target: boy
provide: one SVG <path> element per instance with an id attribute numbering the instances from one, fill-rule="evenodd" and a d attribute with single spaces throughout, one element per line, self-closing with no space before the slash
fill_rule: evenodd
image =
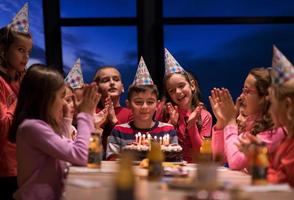
<path id="1" fill-rule="evenodd" d="M 102 141 L 104 152 L 103 158 L 105 158 L 105 154 L 107 145 L 107 139 L 115 125 L 124 123 L 129 122 L 132 118 L 132 114 L 131 110 L 120 105 L 120 96 L 124 90 L 120 72 L 116 68 L 112 66 L 105 66 L 98 69 L 94 78 L 94 81 L 98 84 L 99 91 L 102 95 L 100 102 L 97 106 L 96 113 L 98 113 L 102 110 L 106 108 L 105 122 L 100 125 L 103 130 L 102 137 Z"/>
<path id="2" fill-rule="evenodd" d="M 107 152 L 107 160 L 114 160 L 118 158 L 121 150 L 124 146 L 130 143 L 135 140 L 135 134 L 139 132 L 145 134 L 149 133 L 152 137 L 157 136 L 157 138 L 162 137 L 167 134 L 171 137 L 171 143 L 178 143 L 176 131 L 172 125 L 153 120 L 153 117 L 156 110 L 157 105 L 158 91 L 156 85 L 154 85 L 143 59 L 141 58 L 136 74 L 133 84 L 129 87 L 127 105 L 132 110 L 133 114 L 133 121 L 123 124 L 115 126 L 112 131 L 108 139 Z"/>

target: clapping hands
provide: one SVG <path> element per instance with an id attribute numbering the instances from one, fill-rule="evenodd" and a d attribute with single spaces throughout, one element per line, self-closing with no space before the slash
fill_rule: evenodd
<path id="1" fill-rule="evenodd" d="M 214 88 L 211 92 L 211 96 L 209 96 L 209 100 L 211 105 L 212 110 L 217 120 L 216 128 L 222 128 L 227 125 L 230 124 L 236 124 L 236 120 L 238 113 L 233 100 L 228 89 L 222 88 Z"/>
<path id="2" fill-rule="evenodd" d="M 178 107 L 175 105 L 174 107 L 169 101 L 166 105 L 167 112 L 169 115 L 169 119 L 168 123 L 172 124 L 173 125 L 177 125 L 179 117 Z"/>
<path id="3" fill-rule="evenodd" d="M 83 97 L 81 101 L 81 102 L 78 103 L 77 108 L 78 111 L 87 113 L 92 114 L 95 112 L 97 105 L 101 97 L 101 94 L 98 93 L 98 87 L 95 82 L 90 84 L 86 84 L 84 87 Z"/>

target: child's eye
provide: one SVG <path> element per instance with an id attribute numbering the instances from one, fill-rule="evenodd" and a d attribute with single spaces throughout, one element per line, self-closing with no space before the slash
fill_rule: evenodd
<path id="1" fill-rule="evenodd" d="M 156 102 L 152 101 L 148 101 L 147 103 L 148 105 L 152 105 Z"/>
<path id="2" fill-rule="evenodd" d="M 110 80 L 107 78 L 105 79 L 101 79 L 101 82 L 104 83 L 108 82 Z"/>
<path id="3" fill-rule="evenodd" d="M 172 89 L 167 92 L 171 93 L 175 93 L 173 92 L 176 90 Z"/>
<path id="4" fill-rule="evenodd" d="M 113 80 L 116 81 L 120 81 L 120 78 L 118 77 L 114 77 Z"/>
<path id="5" fill-rule="evenodd" d="M 20 48 L 17 50 L 21 53 L 25 53 L 25 49 L 24 48 Z"/>
<path id="6" fill-rule="evenodd" d="M 135 101 L 135 104 L 138 105 L 143 105 L 144 102 L 142 101 Z"/>
<path id="7" fill-rule="evenodd" d="M 185 84 L 181 85 L 180 84 L 179 88 L 184 88 L 185 86 Z"/>

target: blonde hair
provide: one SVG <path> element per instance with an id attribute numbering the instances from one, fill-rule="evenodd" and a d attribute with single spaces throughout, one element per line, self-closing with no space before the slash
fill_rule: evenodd
<path id="1" fill-rule="evenodd" d="M 275 98 L 280 102 L 285 99 L 288 98 L 290 98 L 294 100 L 294 80 L 290 80 L 288 81 L 282 85 L 272 85 L 272 90 L 273 88 Z M 293 118 L 292 120 L 289 119 L 290 122 L 291 120 L 291 126 L 290 124 L 291 132 L 289 129 L 289 132 L 294 133 L 294 122 Z M 294 119 L 294 108 L 292 110 L 291 117 L 292 115 Z M 293 102 L 293 107 L 294 107 L 294 103 Z M 291 136 L 294 137 L 294 134 Z"/>

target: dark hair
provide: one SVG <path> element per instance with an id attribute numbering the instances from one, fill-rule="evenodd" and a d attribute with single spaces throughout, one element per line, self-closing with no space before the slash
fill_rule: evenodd
<path id="1" fill-rule="evenodd" d="M 255 83 L 255 87 L 259 96 L 260 97 L 264 97 L 264 103 L 262 104 L 262 108 L 261 119 L 257 120 L 254 125 L 250 132 L 254 135 L 258 134 L 258 133 L 272 128 L 273 127 L 273 123 L 269 112 L 270 103 L 267 97 L 268 95 L 268 88 L 270 87 L 271 83 L 271 79 L 270 72 L 268 69 L 264 68 L 254 68 L 248 73 L 251 75 L 255 78 L 256 82 Z"/>
<path id="2" fill-rule="evenodd" d="M 7 58 L 6 60 L 7 55 L 6 55 L 9 48 L 17 39 L 22 38 L 32 39 L 32 37 L 30 33 L 23 33 L 14 31 L 9 27 L 4 27 L 0 29 L 0 65 L 6 68 L 8 65 Z"/>
<path id="3" fill-rule="evenodd" d="M 156 85 L 131 85 L 128 89 L 128 94 L 127 99 L 130 100 L 131 100 L 132 97 L 134 93 L 143 93 L 147 91 L 150 91 L 151 93 L 156 95 L 156 98 L 158 98 L 159 94 L 158 89 Z"/>
<path id="4" fill-rule="evenodd" d="M 56 97 L 56 92 L 64 85 L 64 81 L 63 77 L 60 72 L 55 69 L 47 67 L 42 64 L 33 64 L 27 71 L 25 75 L 21 84 L 16 108 L 12 124 L 10 130 L 9 134 L 9 138 L 12 142 L 16 141 L 17 130 L 20 124 L 26 119 L 37 119 L 42 120 L 51 125 L 53 129 L 57 132 L 59 131 L 59 127 L 58 122 L 52 119 L 49 114 L 50 106 Z"/>
<path id="5" fill-rule="evenodd" d="M 119 73 L 120 79 L 121 77 L 121 75 L 119 71 L 116 67 L 112 66 L 102 66 L 98 68 L 93 79 L 93 81 L 94 81 L 98 84 L 100 80 L 99 74 L 101 70 L 108 69 L 114 69 L 118 71 Z"/>

